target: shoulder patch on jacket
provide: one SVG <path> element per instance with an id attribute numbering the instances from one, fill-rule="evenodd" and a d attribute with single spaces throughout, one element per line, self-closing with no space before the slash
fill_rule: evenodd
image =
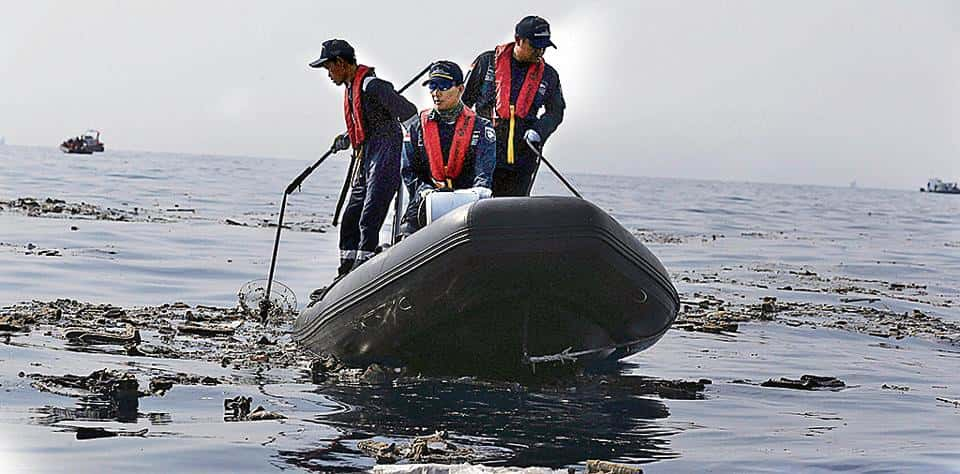
<path id="1" fill-rule="evenodd" d="M 487 140 L 487 141 L 492 143 L 496 142 L 496 135 L 495 131 L 492 127 L 488 126 L 484 126 L 484 133 Z"/>

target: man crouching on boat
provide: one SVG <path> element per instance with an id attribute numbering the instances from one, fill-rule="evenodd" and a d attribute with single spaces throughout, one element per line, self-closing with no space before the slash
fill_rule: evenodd
<path id="1" fill-rule="evenodd" d="M 401 162 L 403 179 L 411 196 L 409 204 L 401 224 L 400 234 L 405 237 L 413 233 L 424 225 L 421 209 L 428 195 L 436 191 L 471 190 L 481 199 L 490 197 L 494 170 L 496 163 L 496 135 L 490 121 L 478 115 L 460 101 L 464 88 L 462 71 L 456 63 L 449 61 L 437 61 L 430 67 L 429 79 L 422 84 L 429 87 L 435 108 L 421 111 L 419 121 L 414 121 L 405 137 Z"/>

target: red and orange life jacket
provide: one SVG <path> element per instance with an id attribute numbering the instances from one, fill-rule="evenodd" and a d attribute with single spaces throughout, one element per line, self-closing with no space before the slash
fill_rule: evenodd
<path id="1" fill-rule="evenodd" d="M 495 67 L 496 102 L 495 111 L 498 118 L 507 119 L 511 117 L 510 100 L 512 75 L 511 66 L 511 60 L 515 42 L 511 42 L 497 47 L 494 54 Z M 541 57 L 537 62 L 528 66 L 525 78 L 517 99 L 514 109 L 515 117 L 525 118 L 530 111 L 544 73 L 545 63 Z"/>
<path id="2" fill-rule="evenodd" d="M 446 164 L 443 156 L 438 123 L 434 120 L 429 119 L 430 109 L 422 111 L 420 117 L 425 150 L 427 155 L 433 180 L 440 186 L 452 188 L 454 180 L 458 178 L 462 171 L 467 153 L 469 149 L 477 114 L 465 106 L 456 121 L 454 134 Z"/>
<path id="3" fill-rule="evenodd" d="M 352 147 L 356 150 L 364 142 L 365 136 L 363 125 L 362 109 L 361 98 L 363 81 L 366 75 L 373 72 L 373 68 L 363 65 L 358 65 L 354 78 L 349 89 L 345 89 L 344 96 L 344 115 L 348 132 Z M 351 90 L 352 92 L 352 104 L 351 101 Z"/>

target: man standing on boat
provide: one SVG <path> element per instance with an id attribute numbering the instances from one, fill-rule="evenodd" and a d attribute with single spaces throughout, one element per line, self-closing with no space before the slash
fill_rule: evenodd
<path id="1" fill-rule="evenodd" d="M 329 78 L 337 85 L 345 85 L 344 100 L 344 114 L 348 132 L 335 140 L 334 147 L 339 151 L 353 147 L 354 173 L 350 180 L 350 195 L 342 216 L 339 242 L 340 260 L 338 275 L 342 276 L 374 255 L 379 243 L 379 233 L 385 219 L 391 201 L 398 189 L 400 181 L 400 158 L 403 136 L 400 123 L 413 117 L 417 111 L 416 106 L 398 94 L 391 83 L 375 76 L 374 68 L 357 64 L 354 48 L 344 40 L 332 39 L 323 43 L 320 57 L 311 63 L 310 67 L 327 69 Z"/>
<path id="2" fill-rule="evenodd" d="M 431 66 L 428 80 L 422 84 L 429 87 L 435 108 L 422 110 L 419 120 L 412 123 L 404 140 L 402 159 L 402 176 L 411 196 L 407 210 L 403 218 L 400 231 L 403 236 L 410 235 L 426 223 L 421 221 L 420 212 L 428 195 L 436 191 L 471 190 L 481 199 L 490 197 L 496 158 L 496 135 L 491 122 L 465 107 L 461 99 L 464 88 L 462 69 L 455 63 L 450 61 L 437 61 Z"/>
<path id="3" fill-rule="evenodd" d="M 565 105 L 558 74 L 555 69 L 543 60 L 545 49 L 550 46 L 556 47 L 552 40 L 548 22 L 539 16 L 527 16 L 516 25 L 514 42 L 501 45 L 478 56 L 469 71 L 463 98 L 464 104 L 474 107 L 478 114 L 494 121 L 497 138 L 497 165 L 494 175 L 493 196 L 528 196 L 539 164 L 536 153 L 528 148 L 528 140 L 540 149 L 562 121 Z M 541 107 L 545 113 L 539 115 Z"/>

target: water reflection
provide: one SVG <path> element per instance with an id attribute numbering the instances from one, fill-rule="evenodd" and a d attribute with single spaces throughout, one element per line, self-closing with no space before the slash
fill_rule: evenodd
<path id="1" fill-rule="evenodd" d="M 448 432 L 450 441 L 475 453 L 470 459 L 450 459 L 451 462 L 483 462 L 488 465 L 539 466 L 560 467 L 583 462 L 588 459 L 620 460 L 637 463 L 680 456 L 670 449 L 668 439 L 679 430 L 657 421 L 669 417 L 668 407 L 659 399 L 643 396 L 634 385 L 604 382 L 570 387 L 526 389 L 518 386 L 485 384 L 467 380 L 424 380 L 395 386 L 374 387 L 350 385 L 319 386 L 317 391 L 351 406 L 352 410 L 314 418 L 319 423 L 334 425 L 345 433 L 343 439 L 322 449 L 295 453 L 281 453 L 292 464 L 315 467 L 320 462 L 344 462 L 364 455 L 355 447 L 358 440 L 374 438 L 388 442 L 407 443 L 411 438 L 442 430 Z"/>
<path id="2" fill-rule="evenodd" d="M 85 421 L 117 421 L 123 423 L 136 423 L 138 415 L 138 398 L 123 398 L 118 400 L 106 399 L 95 397 L 83 397 L 77 403 L 75 408 L 69 408 L 50 406 L 48 405 L 30 410 L 39 416 L 31 416 L 31 422 L 40 425 L 52 425 L 64 421 L 80 420 Z"/>

